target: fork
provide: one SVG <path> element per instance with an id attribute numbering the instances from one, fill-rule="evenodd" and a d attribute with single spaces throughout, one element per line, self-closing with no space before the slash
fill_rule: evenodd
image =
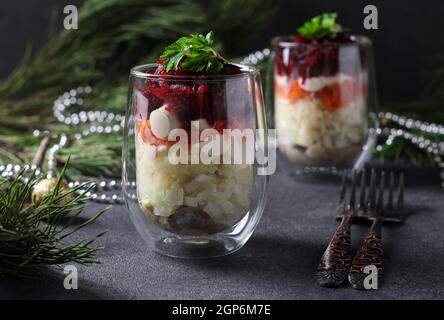
<path id="1" fill-rule="evenodd" d="M 338 216 L 342 217 L 340 225 L 333 236 L 320 261 L 317 270 L 316 277 L 319 284 L 324 287 L 337 287 L 343 284 L 347 278 L 352 263 L 351 252 L 351 239 L 350 228 L 355 212 L 355 204 L 356 200 L 355 196 L 356 186 L 356 174 L 354 171 L 353 173 L 350 199 L 347 204 L 345 200 L 346 190 L 347 170 L 343 174 L 338 206 L 337 210 Z"/>
<path id="2" fill-rule="evenodd" d="M 365 280 L 368 275 L 365 271 L 367 266 L 373 266 L 377 268 L 378 284 L 381 282 L 383 274 L 383 258 L 382 235 L 382 224 L 384 220 L 388 220 L 401 221 L 403 214 L 404 190 L 404 177 L 401 172 L 398 184 L 396 207 L 393 203 L 393 199 L 395 186 L 394 172 L 390 172 L 390 178 L 387 204 L 384 206 L 385 173 L 381 171 L 379 188 L 376 191 L 376 174 L 374 168 L 371 173 L 369 192 L 367 196 L 367 202 L 360 212 L 360 216 L 373 220 L 371 227 L 360 248 L 354 257 L 348 278 L 353 288 L 362 290 L 367 289 L 365 285 Z M 361 190 L 362 199 L 365 199 L 365 191 Z"/>
<path id="3" fill-rule="evenodd" d="M 364 168 L 361 173 L 359 199 L 356 206 L 356 197 L 357 181 L 356 172 L 353 170 L 349 202 L 345 202 L 346 194 L 347 177 L 348 171 L 344 172 L 342 180 L 337 212 L 341 219 L 340 225 L 332 238 L 319 263 L 316 275 L 318 283 L 325 287 L 337 287 L 343 284 L 347 278 L 354 288 L 363 288 L 363 281 L 367 275 L 364 271 L 367 265 L 375 265 L 378 269 L 379 278 L 383 273 L 382 256 L 382 240 L 381 227 L 384 220 L 399 222 L 403 220 L 404 180 L 403 174 L 400 175 L 399 181 L 397 202 L 395 206 L 393 202 L 395 185 L 393 172 L 390 173 L 390 180 L 387 206 L 384 206 L 383 192 L 385 185 L 385 173 L 381 172 L 380 187 L 376 189 L 376 170 L 372 168 L 368 193 L 366 193 L 366 172 Z M 352 220 L 356 217 L 374 220 L 372 226 L 361 247 L 353 260 L 351 256 L 351 239 L 350 228 Z"/>

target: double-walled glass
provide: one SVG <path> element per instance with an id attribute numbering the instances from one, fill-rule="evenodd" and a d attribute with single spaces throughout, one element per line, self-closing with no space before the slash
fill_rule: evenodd
<path id="1" fill-rule="evenodd" d="M 352 36 L 350 40 L 345 42 L 326 41 L 297 43 L 291 37 L 280 37 L 273 40 L 275 50 L 273 63 L 274 111 L 274 122 L 277 132 L 279 150 L 289 159 L 303 166 L 314 167 L 351 167 L 359 170 L 369 157 L 375 140 L 374 128 L 378 125 L 374 117 L 369 116 L 369 111 L 376 107 L 376 92 L 374 84 L 372 60 L 372 45 L 369 39 L 359 36 Z"/>
<path id="2" fill-rule="evenodd" d="M 250 158 L 257 148 L 266 148 L 266 130 L 263 97 L 259 72 L 251 67 L 239 66 L 243 73 L 230 75 L 195 76 L 162 75 L 154 74 L 157 64 L 137 66 L 131 70 L 128 104 L 125 120 L 125 136 L 123 154 L 123 189 L 130 216 L 138 231 L 150 246 L 162 254 L 177 257 L 204 258 L 224 255 L 233 252 L 242 247 L 252 234 L 263 212 L 267 185 L 267 175 L 257 175 L 261 166 Z M 264 134 L 253 134 L 253 147 L 246 147 L 246 138 L 241 135 L 247 132 L 254 133 L 260 128 Z M 240 151 L 243 156 L 235 158 L 235 150 Z M 221 148 L 211 148 L 208 143 L 213 143 Z M 242 137 L 233 138 L 235 130 Z"/>

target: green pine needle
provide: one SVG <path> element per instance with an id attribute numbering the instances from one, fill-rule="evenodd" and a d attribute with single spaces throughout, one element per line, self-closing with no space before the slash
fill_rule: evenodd
<path id="1" fill-rule="evenodd" d="M 99 218 L 108 208 L 102 210 L 75 227 L 74 223 L 90 200 L 86 193 L 93 187 L 87 183 L 63 192 L 60 186 L 66 169 L 66 165 L 61 173 L 53 193 L 47 196 L 37 205 L 32 204 L 31 199 L 32 190 L 39 180 L 31 176 L 28 182 L 22 182 L 25 175 L 23 171 L 12 178 L 1 178 L 0 183 L 0 275 L 33 276 L 33 267 L 64 264 L 70 262 L 85 264 L 97 263 L 96 254 L 102 247 L 92 246 L 93 242 L 106 232 L 100 233 L 90 240 L 84 240 L 72 243 L 68 241 L 70 237 Z"/>

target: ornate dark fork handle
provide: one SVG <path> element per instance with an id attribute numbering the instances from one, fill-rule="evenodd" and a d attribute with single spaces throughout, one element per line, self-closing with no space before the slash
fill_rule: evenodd
<path id="1" fill-rule="evenodd" d="M 350 226 L 352 219 L 352 215 L 344 215 L 340 225 L 334 235 L 320 261 L 316 274 L 318 283 L 324 287 L 338 287 L 344 283 L 350 270 L 351 262 L 351 243 Z"/>
<path id="2" fill-rule="evenodd" d="M 353 288 L 362 290 L 371 288 L 370 286 L 366 286 L 366 278 L 375 270 L 369 266 L 373 266 L 376 267 L 378 276 L 378 286 L 382 279 L 383 269 L 383 253 L 381 227 L 383 218 L 377 217 L 373 222 L 371 229 L 365 238 L 360 248 L 356 254 L 353 260 L 349 275 L 349 281 Z M 366 267 L 370 269 L 365 270 Z"/>

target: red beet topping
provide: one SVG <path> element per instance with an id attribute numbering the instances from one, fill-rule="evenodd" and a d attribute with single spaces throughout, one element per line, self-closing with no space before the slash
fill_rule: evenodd
<path id="1" fill-rule="evenodd" d="M 175 115 L 182 124 L 182 128 L 189 129 L 191 121 L 202 118 L 206 119 L 209 125 L 217 129 L 223 129 L 227 121 L 227 95 L 229 95 L 231 103 L 235 100 L 239 99 L 239 108 L 246 108 L 245 105 L 249 99 L 245 97 L 248 91 L 245 85 L 246 81 L 241 81 L 243 85 L 233 85 L 228 87 L 224 81 L 205 82 L 208 78 L 214 74 L 209 75 L 203 72 L 198 73 L 180 69 L 168 72 L 164 68 L 160 61 L 158 61 L 159 65 L 153 74 L 158 75 L 169 75 L 192 76 L 192 81 L 188 80 L 172 79 L 165 78 L 147 79 L 143 93 L 148 100 L 148 115 L 154 110 L 164 106 L 167 111 L 175 113 Z M 226 64 L 222 70 L 216 75 L 231 75 L 243 73 L 238 66 L 230 64 Z"/>
<path id="2" fill-rule="evenodd" d="M 355 52 L 350 51 L 350 56 L 347 56 L 347 51 L 340 51 L 341 46 L 358 42 L 350 35 L 346 33 L 338 33 L 336 39 L 331 39 L 327 38 L 319 40 L 315 39 L 309 40 L 298 34 L 292 40 L 284 41 L 287 43 L 293 41 L 298 46 L 288 46 L 277 44 L 276 51 L 276 59 L 275 64 L 276 68 L 276 72 L 280 75 L 299 77 L 305 78 L 323 76 L 333 76 L 340 72 L 354 75 L 359 71 L 363 61 L 357 61 Z M 359 54 L 363 60 L 364 53 L 361 49 Z M 288 53 L 288 59 L 284 58 Z"/>

